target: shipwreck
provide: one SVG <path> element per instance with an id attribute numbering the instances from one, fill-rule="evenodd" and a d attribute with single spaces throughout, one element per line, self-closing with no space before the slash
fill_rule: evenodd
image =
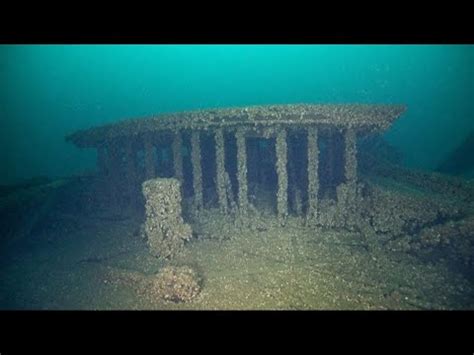
<path id="1" fill-rule="evenodd" d="M 387 130 L 407 109 L 404 105 L 349 104 L 291 104 L 203 110 L 165 114 L 143 118 L 125 120 L 120 122 L 79 131 L 68 136 L 66 140 L 81 148 L 97 148 L 97 165 L 99 175 L 103 177 L 107 187 L 105 193 L 114 206 L 128 207 L 142 205 L 141 185 L 144 181 L 159 177 L 176 178 L 183 189 L 183 195 L 190 195 L 192 209 L 197 212 L 206 207 L 218 207 L 221 212 L 226 213 L 234 207 L 241 215 L 249 212 L 249 185 L 271 186 L 264 175 L 275 175 L 275 213 L 282 222 L 289 213 L 304 214 L 305 220 L 323 225 L 350 224 L 357 220 L 358 204 L 361 197 L 361 187 L 357 166 L 358 137 Z M 273 172 L 269 171 L 268 161 L 273 161 Z M 203 193 L 205 187 L 213 191 Z M 185 172 L 185 166 L 190 166 L 189 172 Z"/>

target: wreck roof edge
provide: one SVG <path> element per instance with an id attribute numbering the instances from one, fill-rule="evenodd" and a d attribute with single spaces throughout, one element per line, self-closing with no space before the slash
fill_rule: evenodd
<path id="1" fill-rule="evenodd" d="M 406 110 L 406 106 L 401 104 L 281 104 L 277 105 L 261 105 L 225 108 L 216 108 L 160 114 L 146 117 L 127 119 L 97 127 L 81 130 L 67 136 L 65 140 L 71 142 L 80 147 L 95 147 L 108 140 L 122 136 L 129 136 L 156 131 L 187 129 L 205 129 L 213 127 L 225 127 L 243 125 L 268 125 L 289 124 L 300 125 L 321 124 L 345 127 L 353 127 L 365 132 L 385 130 Z"/>

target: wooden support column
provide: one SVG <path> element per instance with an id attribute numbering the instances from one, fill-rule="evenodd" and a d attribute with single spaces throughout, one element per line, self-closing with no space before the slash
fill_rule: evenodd
<path id="1" fill-rule="evenodd" d="M 309 219 L 313 219 L 317 216 L 318 208 L 318 202 L 319 180 L 318 172 L 319 162 L 318 134 L 318 127 L 309 127 L 307 130 L 307 156 L 308 192 L 308 210 L 307 214 Z"/>
<path id="2" fill-rule="evenodd" d="M 145 179 L 148 180 L 154 178 L 156 175 L 156 159 L 154 153 L 153 146 L 152 135 L 153 134 L 149 133 L 144 135 L 144 153 L 145 175 Z"/>
<path id="3" fill-rule="evenodd" d="M 356 132 L 352 129 L 347 129 L 344 135 L 345 149 L 344 153 L 345 155 L 345 162 L 344 166 L 345 168 L 344 172 L 346 181 L 347 184 L 354 185 L 357 179 L 357 161 L 356 154 L 357 150 L 356 143 Z"/>
<path id="4" fill-rule="evenodd" d="M 248 197 L 247 174 L 247 160 L 246 145 L 245 130 L 242 128 L 238 128 L 235 134 L 237 146 L 237 168 L 238 192 L 238 199 L 239 209 L 241 213 L 246 213 L 248 206 Z"/>
<path id="5" fill-rule="evenodd" d="M 288 212 L 287 199 L 288 201 L 288 184 L 287 161 L 287 133 L 285 129 L 281 129 L 277 134 L 276 141 L 276 167 L 278 178 L 277 206 L 278 218 L 283 219 L 287 216 Z"/>
<path id="6" fill-rule="evenodd" d="M 194 200 L 195 208 L 199 210 L 203 207 L 203 201 L 202 178 L 201 159 L 200 136 L 198 131 L 193 131 L 191 136 L 192 160 L 193 182 L 194 196 Z"/>
<path id="7" fill-rule="evenodd" d="M 352 218 L 357 211 L 357 179 L 356 138 L 356 132 L 352 129 L 347 129 L 344 133 L 344 171 L 345 183 L 341 184 L 337 187 L 337 199 L 340 210 L 345 213 L 344 220 L 340 221 L 341 224 L 354 224 Z"/>
<path id="8" fill-rule="evenodd" d="M 224 135 L 223 130 L 224 129 L 220 128 L 215 131 L 216 163 L 216 187 L 218 196 L 219 206 L 222 212 L 226 213 L 228 209 L 227 202 L 226 190 L 225 173 L 225 158 Z"/>
<path id="9" fill-rule="evenodd" d="M 182 145 L 182 136 L 181 132 L 177 131 L 174 137 L 172 145 L 173 153 L 174 175 L 180 182 L 180 184 L 182 188 L 184 182 L 183 173 L 183 168 Z"/>

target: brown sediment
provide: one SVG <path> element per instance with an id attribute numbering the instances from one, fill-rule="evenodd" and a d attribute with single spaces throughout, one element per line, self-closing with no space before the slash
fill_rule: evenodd
<path id="1" fill-rule="evenodd" d="M 397 186 L 375 185 L 369 181 L 361 208 L 362 216 L 374 231 L 375 246 L 368 249 L 362 235 L 366 230 L 349 231 L 345 228 L 330 229 L 312 225 L 303 227 L 301 219 L 288 215 L 284 227 L 273 214 L 251 214 L 248 226 L 237 225 L 216 209 L 205 210 L 200 219 L 203 237 L 185 246 L 170 262 L 154 258 L 140 242 L 130 236 L 139 220 L 120 223 L 98 219 L 90 230 L 82 226 L 71 233 L 71 244 L 65 244 L 61 260 L 51 251 L 51 263 L 44 263 L 46 251 L 30 257 L 16 260 L 2 270 L 3 300 L 16 295 L 22 307 L 108 309 L 473 309 L 473 285 L 468 275 L 447 267 L 449 263 L 439 260 L 428 262 L 413 256 L 442 249 L 442 258 L 449 258 L 450 263 L 457 258 L 472 270 L 473 220 L 454 210 L 460 203 L 457 199 L 449 204 L 445 195 L 439 198 L 429 192 L 423 194 Z M 166 194 L 156 199 L 156 206 L 167 207 L 166 198 L 169 188 L 165 188 Z M 157 229 L 163 219 L 157 215 L 149 215 Z M 195 272 L 166 268 L 170 266 L 179 268 L 190 266 Z M 203 275 L 204 283 L 195 282 L 197 275 Z M 62 243 L 66 236 L 60 232 L 57 238 Z M 74 260 L 85 260 L 71 268 Z M 83 220 L 84 224 L 91 225 L 91 220 Z M 161 280 L 165 269 L 168 276 Z"/>
<path id="2" fill-rule="evenodd" d="M 116 268 L 107 267 L 106 275 L 108 280 L 123 287 L 130 287 L 135 290 L 137 296 L 152 304 L 163 301 L 178 303 L 190 302 L 201 292 L 201 280 L 196 271 L 192 268 L 188 266 L 165 266 L 157 273 L 152 275 L 148 275 L 135 271 L 124 270 Z"/>

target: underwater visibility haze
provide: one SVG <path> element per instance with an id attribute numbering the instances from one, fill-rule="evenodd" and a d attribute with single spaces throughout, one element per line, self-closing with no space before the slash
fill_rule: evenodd
<path id="1" fill-rule="evenodd" d="M 1 45 L 0 50 L 0 237 L 0 309 L 474 309 L 474 45 Z"/>

